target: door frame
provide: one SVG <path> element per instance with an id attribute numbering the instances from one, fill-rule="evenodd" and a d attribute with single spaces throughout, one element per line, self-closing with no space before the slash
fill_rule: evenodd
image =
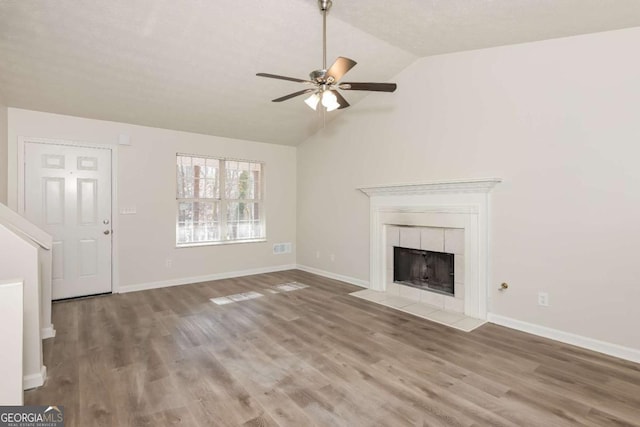
<path id="1" fill-rule="evenodd" d="M 112 232 L 111 236 L 112 240 L 111 253 L 111 293 L 119 293 L 120 286 L 118 274 L 119 268 L 119 259 L 118 255 L 119 239 L 119 214 L 117 191 L 117 178 L 118 164 L 118 145 L 101 144 L 79 141 L 47 138 L 18 136 L 17 153 L 18 160 L 17 171 L 17 193 L 18 213 L 24 217 L 25 211 L 25 164 L 26 160 L 25 153 L 26 143 L 34 143 L 56 145 L 61 145 L 79 148 L 102 149 L 110 150 L 111 158 L 111 226 Z"/>

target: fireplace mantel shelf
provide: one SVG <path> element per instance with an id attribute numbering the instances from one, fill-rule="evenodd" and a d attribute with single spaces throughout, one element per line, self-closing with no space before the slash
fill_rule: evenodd
<path id="1" fill-rule="evenodd" d="M 438 181 L 426 183 L 402 184 L 379 186 L 362 187 L 357 189 L 370 197 L 381 196 L 397 196 L 408 195 L 431 194 L 454 193 L 488 193 L 494 186 L 503 180 L 499 178 L 485 178 L 483 179 L 451 180 L 452 181 Z"/>

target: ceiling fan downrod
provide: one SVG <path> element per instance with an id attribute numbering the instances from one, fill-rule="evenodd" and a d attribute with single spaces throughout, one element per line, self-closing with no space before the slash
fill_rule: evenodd
<path id="1" fill-rule="evenodd" d="M 326 38 L 326 20 L 327 14 L 332 5 L 332 0 L 318 0 L 318 5 L 322 13 L 323 17 L 323 70 L 327 70 L 327 59 Z"/>

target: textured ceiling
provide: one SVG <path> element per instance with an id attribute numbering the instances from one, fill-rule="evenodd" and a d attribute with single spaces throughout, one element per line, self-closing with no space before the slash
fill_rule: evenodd
<path id="1" fill-rule="evenodd" d="M 314 0 L 134 0 L 54 0 L 0 0 L 0 95 L 8 106 L 296 146 L 323 125 L 323 117 L 307 108 L 302 97 L 278 104 L 269 100 L 303 88 L 295 83 L 254 77 L 258 71 L 303 78 L 321 66 L 321 17 Z M 360 63 L 347 75 L 350 81 L 387 81 L 420 56 L 608 30 L 640 25 L 640 0 L 407 0 L 372 0 L 364 1 L 335 0 L 328 22 L 328 62 L 340 55 L 352 58 Z M 355 109 L 365 93 L 349 92 L 344 94 Z M 328 120 L 342 111 L 327 114 Z M 394 96 L 377 93 L 369 96 Z"/>

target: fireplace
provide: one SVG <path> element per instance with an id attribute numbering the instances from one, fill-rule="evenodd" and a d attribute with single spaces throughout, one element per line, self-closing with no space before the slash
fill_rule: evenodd
<path id="1" fill-rule="evenodd" d="M 490 190 L 502 180 L 498 178 L 490 178 L 411 184 L 386 185 L 358 188 L 370 198 L 370 271 L 369 288 L 437 306 L 447 311 L 461 312 L 470 317 L 486 319 L 489 288 L 489 212 Z M 455 295 L 451 296 L 393 282 L 393 246 L 450 253 L 455 253 Z M 445 244 L 440 246 L 441 238 L 437 237 L 437 248 L 429 230 L 434 228 L 443 229 Z M 457 247 L 447 248 L 447 234 L 451 234 Z M 410 230 L 419 228 L 427 229 L 419 232 Z"/>
<path id="2" fill-rule="evenodd" d="M 394 246 L 393 249 L 393 282 L 399 284 L 409 286 L 442 294 L 451 296 L 455 296 L 454 287 L 455 282 L 454 271 L 454 254 L 450 253 L 416 249 Z"/>

